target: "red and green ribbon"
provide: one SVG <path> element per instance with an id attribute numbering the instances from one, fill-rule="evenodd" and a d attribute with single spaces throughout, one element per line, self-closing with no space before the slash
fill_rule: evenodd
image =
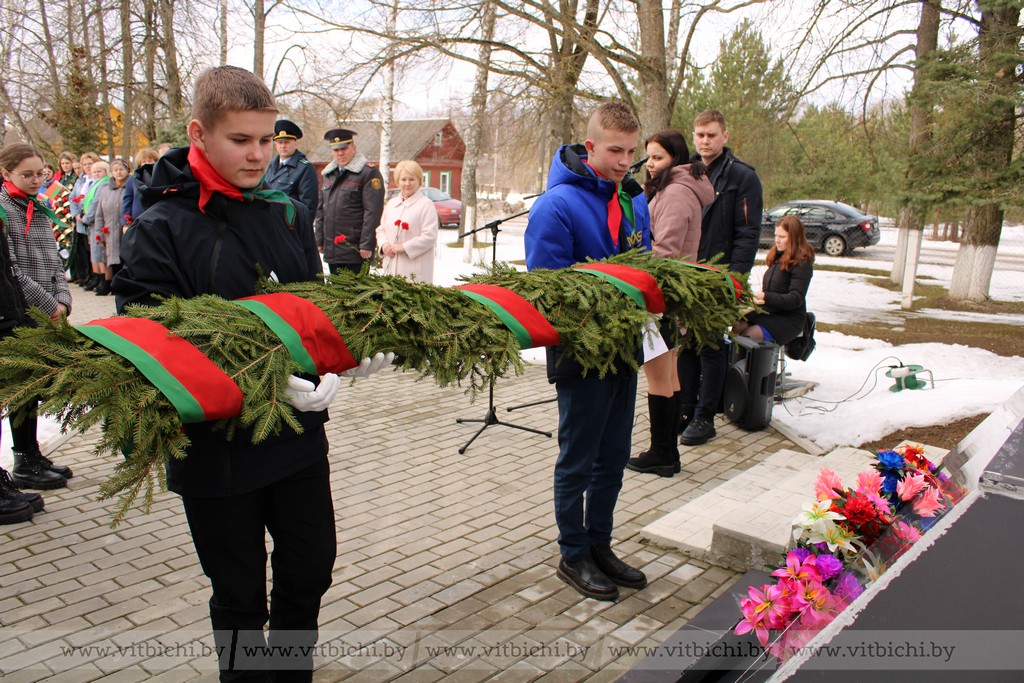
<path id="1" fill-rule="evenodd" d="M 232 417 L 240 414 L 243 398 L 242 391 L 223 371 L 187 340 L 173 334 L 157 322 L 142 318 L 115 317 L 95 320 L 76 329 L 94 341 L 131 362 L 175 407 L 183 423 L 194 423 Z"/>
<path id="2" fill-rule="evenodd" d="M 598 263 L 587 263 L 572 267 L 580 272 L 600 277 L 606 280 L 628 296 L 642 308 L 653 314 L 663 313 L 666 309 L 664 296 L 654 277 L 644 271 L 616 264 Z"/>
<path id="3" fill-rule="evenodd" d="M 238 299 L 232 302 L 257 315 L 286 347 L 292 359 L 301 366 L 304 372 L 313 375 L 342 372 L 358 365 L 340 335 L 324 312 L 310 301 L 286 292 L 281 292 Z"/>
<path id="4" fill-rule="evenodd" d="M 743 287 L 740 281 L 728 272 L 705 264 L 700 264 L 682 261 L 678 262 L 693 268 L 721 273 L 725 275 L 727 286 L 731 287 L 736 300 L 739 301 L 743 293 Z"/>
<path id="5" fill-rule="evenodd" d="M 469 284 L 456 287 L 466 296 L 487 306 L 511 331 L 522 349 L 559 344 L 560 339 L 559 334 L 547 319 L 541 314 L 525 299 L 515 292 L 500 286 L 484 284 Z"/>

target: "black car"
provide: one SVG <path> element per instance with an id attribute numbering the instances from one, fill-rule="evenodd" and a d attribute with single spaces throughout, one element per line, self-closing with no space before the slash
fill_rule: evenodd
<path id="1" fill-rule="evenodd" d="M 801 200 L 783 203 L 767 211 L 763 216 L 760 241 L 762 247 L 770 247 L 774 242 L 775 226 L 784 215 L 794 215 L 800 218 L 805 228 L 808 241 L 814 248 L 832 256 L 848 254 L 855 248 L 877 244 L 881 238 L 877 217 L 865 215 L 855 208 L 841 202 L 817 200 Z"/>

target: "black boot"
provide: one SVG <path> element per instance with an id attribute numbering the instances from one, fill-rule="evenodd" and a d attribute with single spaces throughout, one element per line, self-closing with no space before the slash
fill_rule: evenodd
<path id="1" fill-rule="evenodd" d="M 0 467 L 0 498 L 6 498 L 27 503 L 31 506 L 33 512 L 41 512 L 44 508 L 44 502 L 42 496 L 37 493 L 25 493 L 18 490 L 7 471 Z"/>
<path id="2" fill-rule="evenodd" d="M 15 494 L 20 493 L 11 485 L 5 485 L 10 481 L 9 476 L 5 470 L 1 470 L 0 481 L 0 515 L 0 524 L 13 524 L 28 521 L 33 517 L 34 511 L 32 505 Z"/>
<path id="3" fill-rule="evenodd" d="M 96 288 L 94 293 L 98 296 L 108 296 L 111 292 L 111 280 L 102 278 Z"/>
<path id="4" fill-rule="evenodd" d="M 67 486 L 67 479 L 45 467 L 42 455 L 34 448 L 27 451 L 13 450 L 14 466 L 11 473 L 14 483 L 20 488 L 45 490 L 61 488 Z"/>
<path id="5" fill-rule="evenodd" d="M 38 442 L 36 442 L 33 450 L 38 458 L 45 468 L 67 479 L 71 479 L 73 477 L 73 473 L 70 467 L 58 465 L 54 463 L 41 453 Z"/>
<path id="6" fill-rule="evenodd" d="M 89 278 L 83 286 L 83 289 L 87 291 L 91 291 L 95 289 L 99 284 L 101 278 L 97 273 L 92 273 Z"/>
<path id="7" fill-rule="evenodd" d="M 630 458 L 627 464 L 628 469 L 642 473 L 653 473 L 663 477 L 673 477 L 679 459 L 678 448 L 675 441 L 675 431 L 678 409 L 675 398 L 648 394 L 648 400 L 650 419 L 651 445 L 649 449 L 635 458 Z"/>

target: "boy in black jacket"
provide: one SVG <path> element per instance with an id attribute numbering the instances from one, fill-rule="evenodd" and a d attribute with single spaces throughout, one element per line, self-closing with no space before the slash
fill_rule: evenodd
<path id="1" fill-rule="evenodd" d="M 188 457 L 168 461 L 168 487 L 181 496 L 196 550 L 213 590 L 210 611 L 223 680 L 310 680 L 320 601 L 329 586 L 336 553 L 335 521 L 329 476 L 326 410 L 340 385 L 337 376 L 326 374 L 320 384 L 293 378 L 289 400 L 304 431 L 300 434 L 284 426 L 280 434 L 253 445 L 249 431 L 240 429 L 231 441 L 205 424 L 187 425 Z M 273 96 L 260 78 L 238 67 L 219 67 L 204 72 L 196 82 L 192 118 L 187 128 L 191 147 L 174 149 L 157 161 L 150 178 L 135 174 L 146 210 L 126 233 L 122 247 L 123 268 L 113 282 L 119 311 L 131 303 L 154 304 L 157 296 L 214 294 L 229 299 L 252 295 L 260 270 L 286 283 L 317 278 L 323 272 L 305 205 L 259 189 L 271 155 L 277 109 Z M 271 609 L 267 611 L 265 532 L 273 536 Z M 380 356 L 349 375 L 361 377 L 384 364 Z M 283 657 L 286 646 L 301 646 L 302 657 Z M 263 629 L 269 618 L 269 637 L 265 641 Z"/>

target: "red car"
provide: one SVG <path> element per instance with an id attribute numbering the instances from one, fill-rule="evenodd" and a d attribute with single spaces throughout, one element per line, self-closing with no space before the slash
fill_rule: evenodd
<path id="1" fill-rule="evenodd" d="M 433 202 L 439 218 L 440 227 L 459 229 L 462 211 L 462 205 L 461 201 L 454 199 L 447 193 L 435 188 L 425 187 L 420 189 L 421 193 Z M 388 190 L 387 199 L 391 199 L 400 191 L 396 188 Z"/>

